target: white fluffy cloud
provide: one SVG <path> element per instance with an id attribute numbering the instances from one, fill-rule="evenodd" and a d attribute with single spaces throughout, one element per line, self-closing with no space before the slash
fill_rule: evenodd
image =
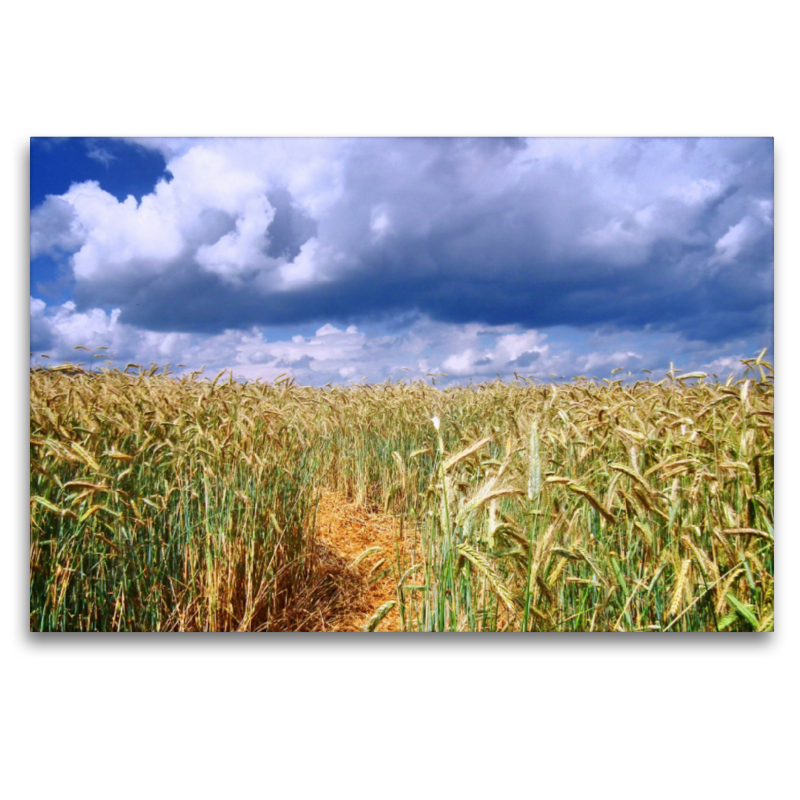
<path id="1" fill-rule="evenodd" d="M 269 267 L 269 260 L 264 251 L 268 243 L 267 230 L 274 217 L 274 210 L 263 195 L 258 195 L 247 200 L 241 213 L 236 220 L 235 230 L 224 235 L 212 244 L 201 245 L 196 251 L 195 258 L 201 267 L 228 280 L 234 280 L 249 273 L 257 273 Z"/>
<path id="2" fill-rule="evenodd" d="M 41 255 L 60 251 L 73 252 L 79 249 L 86 239 L 86 231 L 81 223 L 73 205 L 67 199 L 49 195 L 44 202 L 31 212 L 31 259 Z"/>
<path id="3" fill-rule="evenodd" d="M 443 360 L 442 367 L 444 372 L 457 378 L 473 376 L 484 377 L 494 377 L 498 373 L 506 373 L 516 371 L 522 374 L 535 373 L 539 374 L 554 366 L 550 354 L 550 346 L 544 343 L 547 336 L 536 331 L 529 331 L 522 333 L 502 333 L 503 328 L 494 329 L 476 325 L 462 326 L 460 334 L 456 339 L 459 350 Z M 494 339 L 491 346 L 480 347 L 478 342 L 493 333 L 500 333 Z"/>
<path id="4" fill-rule="evenodd" d="M 637 362 L 641 363 L 643 356 L 640 354 L 632 351 L 622 352 L 618 351 L 616 352 L 592 352 L 581 358 L 579 363 L 582 363 L 584 371 L 590 373 L 602 367 L 613 369 L 621 367 L 630 367 L 632 364 L 638 367 Z"/>
<path id="5" fill-rule="evenodd" d="M 288 188 L 296 205 L 302 210 L 319 216 L 338 195 L 338 166 L 330 151 L 337 140 L 218 140 L 205 143 L 192 140 L 183 152 L 172 155 L 168 165 L 174 179 L 161 181 L 138 203 L 132 195 L 120 202 L 95 181 L 73 184 L 63 196 L 50 198 L 32 214 L 32 257 L 60 248 L 74 253 L 70 262 L 75 280 L 84 285 L 115 283 L 127 287 L 149 275 L 168 274 L 181 259 L 192 261 L 204 270 L 236 285 L 249 277 L 252 288 L 265 292 L 298 286 L 323 277 L 316 263 L 322 251 L 335 264 L 331 247 L 320 249 L 314 240 L 308 242 L 298 264 L 266 255 L 270 243 L 268 231 L 276 213 L 268 197 L 270 190 Z"/>
<path id="6" fill-rule="evenodd" d="M 632 340 L 623 333 L 594 335 L 569 342 L 549 339 L 547 334 L 533 330 L 514 330 L 512 326 L 452 325 L 421 317 L 395 332 L 380 329 L 362 330 L 353 324 L 345 328 L 326 323 L 310 335 L 298 335 L 269 339 L 261 329 L 227 330 L 215 335 L 149 331 L 121 323 L 119 309 L 107 313 L 99 308 L 80 313 L 72 301 L 50 308 L 40 299 L 30 298 L 32 365 L 63 362 L 83 363 L 85 368 L 104 368 L 108 359 L 121 368 L 127 363 L 167 365 L 178 375 L 205 368 L 207 375 L 230 370 L 236 379 L 271 381 L 281 375 L 290 375 L 303 384 L 319 385 L 349 382 L 434 378 L 443 385 L 471 380 L 513 379 L 515 373 L 547 381 L 553 376 L 608 375 L 611 369 L 623 367 L 638 377 L 643 366 L 665 373 L 671 360 L 686 371 L 697 369 L 728 374 L 740 370 L 740 359 L 750 354 L 744 342 L 735 343 L 739 348 L 733 356 L 721 348 L 688 346 L 675 334 L 663 336 L 650 332 L 636 337 L 637 350 L 623 349 Z M 92 354 L 74 348 L 88 347 Z"/>
<path id="7" fill-rule="evenodd" d="M 72 301 L 49 309 L 41 300 L 31 298 L 32 345 L 36 351 L 31 363 L 46 363 L 40 356 L 48 355 L 53 363 L 65 361 L 105 366 L 105 358 L 113 359 L 118 366 L 128 363 L 171 365 L 174 371 L 187 373 L 204 366 L 209 371 L 231 370 L 236 378 L 269 380 L 286 373 L 305 383 L 320 384 L 366 378 L 372 382 L 402 378 L 421 379 L 428 373 L 448 372 L 453 379 L 474 375 L 494 378 L 498 370 L 509 377 L 515 369 L 526 374 L 553 368 L 557 361 L 550 357 L 545 335 L 535 332 L 507 333 L 508 326 L 448 325 L 421 318 L 402 332 L 367 334 L 354 325 L 342 329 L 326 323 L 309 336 L 297 334 L 287 339 L 269 340 L 257 328 L 245 331 L 227 330 L 214 336 L 146 331 L 121 323 L 119 309 L 107 313 L 99 309 L 79 313 Z M 75 347 L 106 348 L 97 362 L 84 352 L 75 353 Z M 535 370 L 515 364 L 526 353 L 535 353 Z M 477 358 L 470 346 L 479 341 L 489 341 L 492 346 Z"/>

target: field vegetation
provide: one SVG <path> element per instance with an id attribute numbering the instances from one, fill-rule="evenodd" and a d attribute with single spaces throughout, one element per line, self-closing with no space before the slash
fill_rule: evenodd
<path id="1" fill-rule="evenodd" d="M 565 385 L 528 379 L 443 389 L 420 382 L 310 388 L 284 378 L 270 384 L 173 376 L 153 366 L 86 372 L 70 365 L 30 371 L 30 629 L 36 631 L 266 631 L 343 629 L 425 631 L 765 631 L 774 629 L 774 475 L 773 368 L 761 357 L 744 362 L 744 377 L 725 380 L 673 370 L 661 380 L 627 381 L 578 377 Z M 384 520 L 382 539 L 359 539 L 359 554 L 338 552 L 324 536 L 336 508 L 355 508 Z M 360 603 L 357 624 L 346 613 L 348 603 Z"/>

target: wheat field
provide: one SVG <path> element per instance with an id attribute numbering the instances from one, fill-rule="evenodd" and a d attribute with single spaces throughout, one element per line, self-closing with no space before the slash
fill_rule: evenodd
<path id="1" fill-rule="evenodd" d="M 422 382 L 316 388 L 297 385 L 288 377 L 271 384 L 172 375 L 154 366 L 86 372 L 72 365 L 30 371 L 30 629 L 34 631 L 646 631 L 774 631 L 774 372 L 762 355 L 744 362 L 744 376 L 737 380 L 671 370 L 664 378 L 635 381 L 578 377 L 565 384 L 543 384 L 530 378 L 443 389 Z"/>

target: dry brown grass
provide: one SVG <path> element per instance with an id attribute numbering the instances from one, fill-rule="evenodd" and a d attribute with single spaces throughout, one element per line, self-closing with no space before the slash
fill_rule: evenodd
<path id="1" fill-rule="evenodd" d="M 324 490 L 321 495 L 316 518 L 316 594 L 304 599 L 313 601 L 305 612 L 306 622 L 295 620 L 296 629 L 337 632 L 361 631 L 374 612 L 387 601 L 397 600 L 396 583 L 398 546 L 402 565 L 409 562 L 413 545 L 410 536 L 406 536 L 399 519 L 391 514 L 367 511 L 361 502 L 348 500 L 334 491 Z M 378 625 L 377 631 L 400 631 L 399 609 L 396 605 Z"/>

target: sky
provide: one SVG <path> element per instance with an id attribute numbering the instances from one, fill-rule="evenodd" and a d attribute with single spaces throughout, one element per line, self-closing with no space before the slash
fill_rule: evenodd
<path id="1" fill-rule="evenodd" d="M 773 147 L 772 138 L 577 138 L 547 139 L 483 138 L 174 139 L 34 138 L 30 150 L 31 265 L 30 316 L 32 364 L 69 362 L 169 365 L 176 374 L 204 368 L 211 377 L 225 368 L 241 379 L 270 381 L 284 374 L 310 385 L 428 379 L 441 385 L 514 379 L 514 373 L 545 381 L 582 376 L 643 378 L 647 369 L 660 376 L 671 367 L 726 376 L 766 347 L 771 358 L 774 326 Z M 75 347 L 106 348 L 97 359 Z"/>

